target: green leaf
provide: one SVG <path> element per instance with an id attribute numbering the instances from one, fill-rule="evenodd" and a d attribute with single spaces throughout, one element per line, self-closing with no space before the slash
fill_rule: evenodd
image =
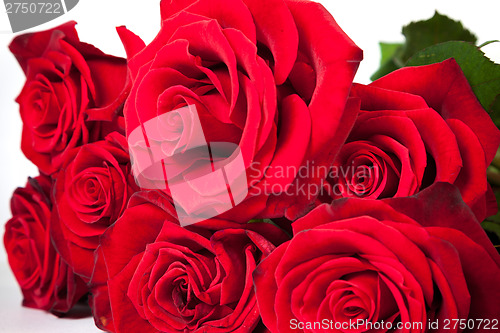
<path id="1" fill-rule="evenodd" d="M 287 235 L 290 237 L 291 240 L 292 236 L 289 232 L 288 232 L 275 223 L 272 219 L 253 219 L 248 222 L 249 223 L 267 223 L 272 225 L 281 230 Z"/>
<path id="2" fill-rule="evenodd" d="M 454 58 L 460 66 L 473 90 L 484 109 L 490 113 L 495 123 L 500 123 L 500 102 L 498 101 L 500 93 L 500 65 L 496 64 L 486 57 L 480 49 L 471 43 L 455 41 L 451 41 L 432 46 L 415 54 L 407 63 L 408 66 L 414 66 L 425 65 L 440 62 L 450 58 Z"/>
<path id="3" fill-rule="evenodd" d="M 465 29 L 460 21 L 455 21 L 444 15 L 440 14 L 436 11 L 433 17 L 426 21 L 413 22 L 403 28 L 403 34 L 406 38 L 402 59 L 405 62 L 417 52 L 430 46 L 448 41 L 464 41 L 474 43 L 476 43 L 477 39 L 469 30 Z"/>
<path id="4" fill-rule="evenodd" d="M 453 20 L 444 15 L 439 14 L 437 10 L 431 19 L 423 21 L 413 22 L 404 27 L 402 32 L 406 40 L 404 44 L 390 43 L 380 43 L 382 58 L 380 68 L 372 75 L 371 80 L 375 80 L 393 71 L 402 67 L 412 55 L 421 50 L 432 45 L 452 40 L 461 41 L 466 41 L 475 43 L 477 39 L 470 31 L 464 28 L 461 22 Z"/>
<path id="5" fill-rule="evenodd" d="M 486 231 L 493 232 L 495 233 L 495 229 L 496 230 L 500 231 L 498 228 L 500 227 L 500 210 L 496 215 L 488 217 L 485 221 L 481 222 L 483 223 L 481 224 Z M 493 191 L 497 202 L 497 207 L 500 200 L 500 188 L 496 187 L 497 186 L 492 186 Z M 490 225 L 489 223 L 492 223 L 498 225 L 496 226 Z M 497 234 L 499 237 L 500 239 L 500 234 Z"/>
<path id="6" fill-rule="evenodd" d="M 491 240 L 494 245 L 499 245 L 498 242 L 500 238 L 500 222 L 496 221 L 497 222 L 487 221 L 482 221 L 481 225 L 485 231 L 493 234 L 497 237 L 496 238 L 489 235 Z"/>
<path id="7" fill-rule="evenodd" d="M 378 79 L 402 67 L 398 65 L 397 65 L 395 59 L 391 59 L 384 64 L 369 78 L 373 81 Z"/>
<path id="8" fill-rule="evenodd" d="M 404 44 L 400 43 L 390 43 L 380 42 L 379 44 L 381 51 L 381 65 L 385 63 L 395 57 L 399 57 L 399 53 Z"/>
<path id="9" fill-rule="evenodd" d="M 500 238 L 500 222 L 485 221 L 481 224 L 484 230 L 495 233 L 497 236 L 498 237 Z"/>
<path id="10" fill-rule="evenodd" d="M 371 76 L 371 80 L 374 80 L 383 76 L 401 67 L 401 65 L 398 60 L 401 56 L 403 49 L 403 43 L 386 43 L 382 42 L 379 43 L 381 51 L 381 57 L 380 68 Z"/>
<path id="11" fill-rule="evenodd" d="M 491 116 L 493 121 L 498 128 L 500 128 L 500 95 L 498 95 L 492 105 L 490 111 L 490 116 Z"/>
<path id="12" fill-rule="evenodd" d="M 487 41 L 478 46 L 480 48 L 482 48 L 490 44 L 491 44 L 495 43 L 500 42 L 499 40 L 489 40 L 491 41 Z"/>
<path id="13" fill-rule="evenodd" d="M 253 219 L 248 222 L 249 223 L 266 223 L 271 224 L 277 227 L 280 227 L 278 226 L 270 219 Z"/>

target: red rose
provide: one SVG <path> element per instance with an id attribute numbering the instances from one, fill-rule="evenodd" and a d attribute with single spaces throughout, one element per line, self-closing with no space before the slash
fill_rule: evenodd
<path id="1" fill-rule="evenodd" d="M 28 307 L 46 310 L 58 314 L 68 312 L 80 298 L 87 293 L 87 288 L 84 283 L 61 258 L 51 243 L 49 221 L 50 221 L 52 205 L 49 196 L 51 189 L 51 178 L 44 176 L 40 176 L 34 179 L 30 178 L 25 188 L 19 188 L 14 192 L 11 202 L 11 209 L 13 216 L 5 225 L 4 243 L 10 266 L 19 284 L 23 294 L 23 305 Z"/>
<path id="2" fill-rule="evenodd" d="M 56 210 L 52 219 L 52 234 L 55 246 L 63 257 L 73 268 L 76 273 L 87 279 L 91 277 L 94 267 L 94 251 L 99 244 L 99 238 L 102 233 L 121 216 L 125 209 L 129 198 L 137 189 L 132 175 L 127 145 L 125 137 L 115 132 L 108 135 L 105 140 L 92 143 L 73 149 L 67 153 L 66 159 L 57 175 L 54 192 L 54 203 Z M 103 275 L 106 273 L 98 270 L 96 274 Z"/>
<path id="3" fill-rule="evenodd" d="M 254 274 L 257 298 L 264 324 L 273 332 L 291 332 L 300 325 L 311 325 L 324 319 L 332 322 L 326 331 L 341 331 L 364 332 L 389 331 L 389 324 L 397 331 L 398 325 L 424 325 L 400 332 L 428 332 L 428 321 L 438 321 L 440 332 L 447 320 L 462 320 L 473 319 L 477 329 L 477 319 L 498 319 L 500 312 L 500 286 L 497 281 L 500 274 L 500 257 L 470 210 L 462 201 L 459 191 L 452 185 L 440 182 L 412 197 L 380 200 L 344 199 L 334 201 L 332 205 L 321 205 L 302 218 L 293 223 L 294 239 L 280 246 L 258 266 Z M 359 320 L 370 323 L 350 330 L 346 325 Z M 387 323 L 378 331 L 371 324 Z M 449 325 L 450 331 L 459 332 L 458 326 Z M 298 331 L 323 332 L 317 328 Z"/>
<path id="4" fill-rule="evenodd" d="M 212 223 L 226 229 L 214 232 L 193 227 L 183 228 L 178 225 L 173 206 L 165 202 L 159 205 L 151 202 L 150 193 L 139 192 L 131 198 L 130 205 L 122 216 L 101 238 L 101 245 L 97 251 L 98 255 L 105 262 L 108 275 L 109 301 L 104 287 L 97 290 L 102 294 L 94 295 L 93 310 L 98 326 L 119 332 L 249 332 L 256 327 L 260 319 L 253 288 L 252 273 L 256 265 L 287 238 L 278 228 L 266 223 L 253 223 L 243 226 L 236 223 L 215 219 Z M 110 302 L 111 314 L 108 307 L 105 303 Z"/>
<path id="5" fill-rule="evenodd" d="M 340 152 L 332 170 L 331 191 L 333 198 L 348 197 L 384 198 L 410 196 L 435 182 L 447 182 L 455 184 L 460 190 L 464 201 L 471 207 L 479 220 L 496 213 L 497 207 L 486 179 L 486 169 L 494 157 L 500 142 L 500 133 L 477 100 L 460 68 L 454 60 L 450 59 L 441 63 L 419 67 L 408 67 L 394 72 L 366 86 L 354 84 L 350 94 L 361 99 L 361 111 L 352 131 Z"/>
<path id="6" fill-rule="evenodd" d="M 129 55 L 129 67 L 133 83 L 131 93 L 124 110 L 128 135 L 151 119 L 188 105 L 195 105 L 207 143 L 228 142 L 238 146 L 243 157 L 247 177 L 248 197 L 223 217 L 243 223 L 254 217 L 278 217 L 284 214 L 291 219 L 302 214 L 318 193 L 311 193 L 309 185 L 318 185 L 327 173 L 303 177 L 298 174 L 301 169 L 313 165 L 325 168 L 330 165 L 353 122 L 357 111 L 352 105 L 345 107 L 352 81 L 363 52 L 349 39 L 322 5 L 307 1 L 284 0 L 256 1 L 227 0 L 161 1 L 163 23 L 161 31 L 147 47 L 139 38 L 123 28 L 119 31 Z M 172 139 L 165 133 L 159 133 L 158 138 L 148 138 L 163 143 Z M 189 131 L 178 124 L 181 131 Z M 160 177 L 161 186 L 166 181 Z"/>
<path id="7" fill-rule="evenodd" d="M 117 129 L 123 121 L 116 122 L 116 117 L 126 96 L 125 84 L 127 69 L 125 59 L 110 56 L 105 54 L 91 45 L 80 42 L 74 26 L 76 22 L 69 22 L 53 29 L 45 31 L 20 35 L 14 39 L 10 46 L 11 52 L 15 55 L 26 75 L 26 82 L 17 100 L 23 122 L 22 149 L 25 155 L 45 174 L 53 174 L 60 166 L 65 152 L 74 147 L 103 138 L 102 132 L 109 132 L 109 127 Z"/>

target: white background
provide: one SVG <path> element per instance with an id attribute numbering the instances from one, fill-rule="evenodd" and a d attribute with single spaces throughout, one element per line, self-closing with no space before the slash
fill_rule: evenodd
<path id="1" fill-rule="evenodd" d="M 370 0 L 325 0 L 319 2 L 323 3 L 332 14 L 343 29 L 364 52 L 364 60 L 354 81 L 362 83 L 369 83 L 369 77 L 378 67 L 380 59 L 378 41 L 395 42 L 403 41 L 401 27 L 412 21 L 430 18 L 436 10 L 455 19 L 460 19 L 464 25 L 477 35 L 480 43 L 490 40 L 500 39 L 500 26 L 498 18 L 500 11 L 500 0 L 459 1 L 453 0 L 421 0 L 417 1 L 383 0 L 376 1 Z M 7 15 L 0 1 L 0 232 L 3 236 L 3 226 L 10 217 L 9 204 L 10 197 L 15 188 L 24 185 L 28 176 L 37 176 L 37 170 L 22 154 L 20 149 L 21 131 L 21 122 L 17 105 L 14 100 L 20 91 L 24 82 L 24 76 L 14 57 L 10 54 L 7 47 L 14 36 L 10 31 Z M 159 0 L 80 0 L 79 4 L 67 14 L 43 25 L 27 31 L 45 30 L 70 20 L 78 21 L 77 27 L 81 40 L 93 44 L 105 52 L 124 57 L 125 55 L 115 31 L 116 26 L 125 25 L 148 42 L 152 40 L 160 27 Z M 16 333 L 29 332 L 98 332 L 90 318 L 77 320 L 59 319 L 36 310 L 25 309 L 21 307 L 21 296 L 11 273 L 6 264 L 6 256 L 2 245 L 0 247 L 0 332 Z M 482 48 L 490 58 L 500 64 L 500 43 Z"/>

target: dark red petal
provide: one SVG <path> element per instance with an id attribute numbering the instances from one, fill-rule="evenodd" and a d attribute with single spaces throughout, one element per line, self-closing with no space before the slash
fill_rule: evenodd
<path id="1" fill-rule="evenodd" d="M 487 250 L 479 244 L 470 239 L 468 235 L 453 229 L 437 227 L 426 228 L 430 233 L 447 241 L 453 244 L 459 255 L 462 268 L 467 283 L 467 287 L 471 297 L 470 310 L 468 314 L 468 318 L 487 319 L 497 319 L 500 312 L 500 302 L 497 301 L 500 299 L 500 286 L 497 282 L 500 271 L 500 257 L 497 252 L 492 259 L 488 254 L 488 250 L 494 248 L 490 245 Z"/>
<path id="2" fill-rule="evenodd" d="M 278 185 L 281 190 L 286 190 L 297 175 L 306 156 L 311 134 L 311 118 L 307 107 L 301 98 L 297 95 L 291 95 L 282 100 L 282 106 L 280 116 L 279 127 L 280 134 L 273 159 L 269 166 L 268 173 L 269 177 L 265 180 L 271 187 Z M 282 176 L 276 175 L 281 172 L 281 174 L 286 170 Z"/>
<path id="3" fill-rule="evenodd" d="M 93 82 L 96 90 L 96 94 L 94 102 L 96 107 L 104 107 L 115 101 L 121 93 L 127 82 L 127 67 L 125 59 L 117 58 L 101 58 L 89 59 L 87 63 L 90 69 Z"/>
<path id="4" fill-rule="evenodd" d="M 26 74 L 27 70 L 27 63 L 29 59 L 40 57 L 51 45 L 52 42 L 58 39 L 53 37 L 58 35 L 58 38 L 64 38 L 74 45 L 79 43 L 78 35 L 75 28 L 76 22 L 74 21 L 70 21 L 52 29 L 34 33 L 28 33 L 17 36 L 11 43 L 9 47 L 10 50 L 14 55 Z"/>
<path id="5" fill-rule="evenodd" d="M 478 137 L 485 152 L 485 162 L 488 166 L 495 155 L 500 142 L 500 132 L 493 123 L 478 101 L 460 67 L 453 58 L 440 63 L 424 66 L 403 68 L 375 81 L 371 85 L 373 86 L 402 91 L 421 96 L 425 99 L 428 105 L 439 112 L 444 119 L 458 119 L 468 125 Z M 439 81 L 438 86 L 434 83 Z"/>
<path id="6" fill-rule="evenodd" d="M 247 264 L 244 254 L 249 245 L 249 240 L 244 230 L 235 230 L 227 229 L 216 232 L 211 239 L 212 247 L 217 257 L 225 271 L 230 273 L 222 280 L 220 299 L 220 304 L 224 305 L 239 301 L 243 292 L 245 286 L 243 277 L 246 276 L 246 268 Z"/>
<path id="7" fill-rule="evenodd" d="M 299 49 L 307 54 L 316 73 L 316 88 L 309 106 L 311 114 L 313 135 L 310 149 L 311 155 L 324 154 L 324 147 L 326 142 L 330 142 L 335 133 L 343 126 L 340 122 L 354 75 L 362 58 L 362 52 L 339 27 L 333 18 L 320 3 L 290 0 L 286 2 L 296 23 L 299 35 Z M 331 52 L 334 45 L 336 52 Z"/>
<path id="8" fill-rule="evenodd" d="M 174 15 L 194 3 L 198 1 L 196 0 L 161 0 L 160 3 L 161 17 L 162 21 L 163 21 Z"/>
<path id="9" fill-rule="evenodd" d="M 207 19 L 202 16 L 185 12 L 182 12 L 164 21 L 161 29 L 155 39 L 133 57 L 128 59 L 128 64 L 132 80 L 136 80 L 138 73 L 142 66 L 146 65 L 154 59 L 159 50 L 167 44 L 172 41 L 171 38 L 172 34 L 176 31 L 178 27 L 189 25 L 196 22 L 207 21 Z"/>
<path id="10" fill-rule="evenodd" d="M 35 139 L 33 136 L 31 131 L 24 126 L 22 132 L 21 149 L 23 154 L 39 168 L 41 172 L 45 174 L 50 175 L 57 170 L 57 166 L 51 163 L 51 156 L 48 154 L 41 154 L 33 149 Z"/>
<path id="11" fill-rule="evenodd" d="M 139 52 L 147 46 L 142 39 L 138 36 L 129 30 L 124 26 L 120 26 L 116 28 L 116 29 L 119 36 L 125 49 L 127 56 L 129 59 L 136 55 Z"/>
<path id="12" fill-rule="evenodd" d="M 406 112 L 407 116 L 413 121 L 418 130 L 428 152 L 434 159 L 436 166 L 436 182 L 440 181 L 453 183 L 457 177 L 462 167 L 463 163 L 455 136 L 444 120 L 435 112 L 431 109 L 425 109 L 423 110 L 413 110 Z"/>
<path id="13" fill-rule="evenodd" d="M 370 216 L 380 220 L 388 220 L 416 224 L 416 222 L 407 216 L 390 207 L 385 200 L 346 199 L 333 200 L 332 205 L 326 204 L 322 204 L 310 212 L 305 216 L 295 221 L 292 225 L 294 235 L 302 231 L 312 229 L 330 221 L 363 216 Z"/>
<path id="14" fill-rule="evenodd" d="M 257 31 L 257 40 L 263 43 L 272 53 L 274 60 L 274 75 L 277 85 L 281 85 L 287 78 L 295 63 L 299 42 L 299 38 L 294 20 L 284 0 L 269 0 L 264 2 L 256 0 L 244 0 L 251 12 L 254 20 Z"/>
<path id="15" fill-rule="evenodd" d="M 468 206 L 463 201 L 460 193 L 456 186 L 446 183 L 437 183 L 411 197 L 405 198 L 396 198 L 383 200 L 383 202 L 389 205 L 397 211 L 402 213 L 416 221 L 424 227 L 429 227 L 433 226 L 447 228 L 457 229 L 465 234 L 475 242 L 484 247 L 492 259 L 500 265 L 500 257 L 472 212 Z"/>
<path id="16" fill-rule="evenodd" d="M 447 123 L 454 133 L 460 150 L 463 166 L 458 177 L 454 183 L 460 190 L 463 200 L 471 207 L 479 198 L 483 197 L 487 190 L 487 181 L 483 174 L 486 167 L 484 160 L 481 156 L 482 147 L 477 137 L 469 127 L 461 121 L 457 119 L 448 119 Z M 486 216 L 478 217 L 478 221 L 482 221 Z"/>
<path id="17" fill-rule="evenodd" d="M 166 212 L 156 206 L 147 203 L 128 208 L 126 213 L 110 228 L 101 237 L 102 252 L 105 258 L 108 273 L 110 278 L 117 274 L 131 259 L 136 254 L 144 251 L 144 244 L 153 243 L 164 224 L 164 220 L 169 217 Z M 142 223 L 140 228 L 137 227 L 137 221 L 144 221 L 148 223 Z"/>
<path id="18" fill-rule="evenodd" d="M 420 96 L 395 90 L 391 90 L 371 85 L 365 85 L 354 83 L 351 89 L 350 95 L 353 97 L 357 97 L 361 99 L 361 109 L 367 111 L 390 110 L 399 110 L 403 111 L 417 109 L 423 109 L 428 108 L 428 106 L 424 99 Z"/>
<path id="19" fill-rule="evenodd" d="M 253 274 L 254 283 L 256 296 L 260 311 L 261 316 L 264 323 L 272 332 L 277 332 L 277 318 L 279 310 L 275 309 L 276 299 L 275 299 L 278 288 L 275 278 L 276 267 L 286 252 L 289 243 L 286 243 L 280 246 L 258 265 Z"/>
<path id="20" fill-rule="evenodd" d="M 146 320 L 140 316 L 127 295 L 130 281 L 135 271 L 139 257 L 131 258 L 131 259 L 122 271 L 117 275 L 108 281 L 109 295 L 111 306 L 113 322 L 117 333 L 127 333 L 132 331 L 134 332 L 157 333 L 158 331 Z M 110 264 L 108 260 L 106 264 Z"/>
<path id="21" fill-rule="evenodd" d="M 251 13 L 242 0 L 213 0 L 209 2 L 201 1 L 196 1 L 184 9 L 187 12 L 204 16 L 210 19 L 215 19 L 223 29 L 234 30 L 243 33 L 251 42 L 254 46 L 256 43 L 256 30 L 254 20 Z M 162 5 L 167 1 L 163 0 Z M 177 1 L 175 5 L 178 6 Z"/>
<path id="22" fill-rule="evenodd" d="M 91 290 L 91 294 L 89 298 L 89 305 L 91 306 L 92 312 L 96 326 L 101 329 L 111 332 L 115 332 L 113 317 L 112 318 L 111 307 L 109 297 L 108 287 L 106 283 L 105 284 L 94 287 Z"/>

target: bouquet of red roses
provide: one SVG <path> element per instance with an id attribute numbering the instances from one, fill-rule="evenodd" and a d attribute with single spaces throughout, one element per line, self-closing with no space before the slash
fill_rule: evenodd
<path id="1" fill-rule="evenodd" d="M 500 143 L 500 133 L 486 110 L 498 108 L 499 74 L 491 85 L 478 80 L 460 58 L 428 50 L 412 58 L 411 63 L 441 55 L 427 65 L 402 67 L 366 85 L 352 83 L 363 53 L 319 3 L 295 0 L 179 0 L 161 1 L 162 26 L 155 39 L 147 45 L 125 26 L 116 28 L 128 58 L 113 57 L 79 40 L 73 21 L 50 30 L 17 36 L 9 46 L 27 76 L 18 100 L 23 124 L 21 151 L 39 168 L 40 174 L 15 191 L 11 201 L 12 219 L 7 222 L 4 240 L 10 265 L 25 297 L 23 305 L 64 315 L 80 300 L 88 301 L 98 327 L 109 332 L 373 332 L 484 331 L 500 327 L 500 256 L 480 223 L 497 212 L 495 196 L 486 175 Z M 463 41 L 453 47 L 478 48 Z"/>

